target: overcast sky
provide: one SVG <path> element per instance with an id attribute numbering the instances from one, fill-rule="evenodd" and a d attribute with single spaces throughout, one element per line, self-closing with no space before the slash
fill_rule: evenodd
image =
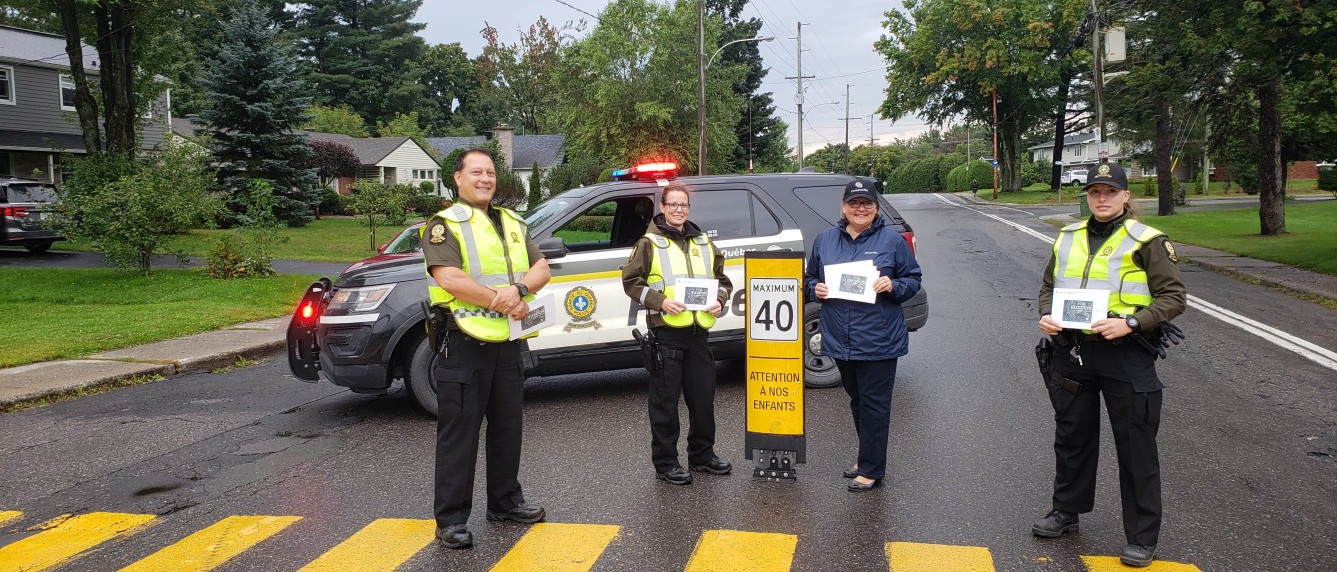
<path id="1" fill-rule="evenodd" d="M 764 22 L 760 35 L 776 37 L 773 41 L 761 43 L 760 53 L 769 72 L 764 81 L 763 90 L 772 92 L 779 116 L 789 125 L 790 147 L 797 145 L 795 81 L 783 78 L 796 76 L 796 23 L 803 22 L 803 74 L 817 77 L 805 81 L 803 145 L 807 154 L 828 144 L 845 142 L 845 85 L 849 83 L 849 136 L 853 147 L 869 139 L 871 115 L 884 99 L 883 58 L 873 50 L 873 44 L 882 34 L 883 11 L 902 8 L 897 0 L 829 0 L 820 3 L 807 0 L 750 0 L 743 18 L 757 17 Z M 589 30 L 596 20 L 580 11 L 598 15 L 608 0 L 497 0 L 491 1 L 425 0 L 415 20 L 428 25 L 420 34 L 431 44 L 459 42 L 471 58 L 480 54 L 483 40 L 479 32 L 487 23 L 498 29 L 503 43 L 515 43 L 521 34 L 542 15 L 556 26 L 569 20 L 585 19 Z M 872 123 L 873 133 L 880 143 L 888 143 L 894 138 L 908 138 L 927 130 L 921 119 L 912 116 L 893 123 L 879 119 Z"/>

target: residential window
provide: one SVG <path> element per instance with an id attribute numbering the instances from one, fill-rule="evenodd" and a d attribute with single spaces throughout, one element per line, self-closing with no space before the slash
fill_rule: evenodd
<path id="1" fill-rule="evenodd" d="M 413 172 L 413 178 L 416 180 L 435 180 L 435 170 L 427 169 L 415 169 Z"/>
<path id="2" fill-rule="evenodd" d="M 15 104 L 14 72 L 12 66 L 0 66 L 0 104 Z"/>
<path id="3" fill-rule="evenodd" d="M 75 85 L 71 75 L 61 74 L 59 77 L 60 86 L 61 106 L 62 110 L 75 111 Z"/>

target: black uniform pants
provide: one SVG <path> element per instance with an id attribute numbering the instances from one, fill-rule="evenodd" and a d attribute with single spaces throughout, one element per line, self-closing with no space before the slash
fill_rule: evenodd
<path id="1" fill-rule="evenodd" d="M 1063 375 L 1083 385 L 1077 394 L 1051 384 L 1048 391 L 1055 410 L 1056 433 L 1055 437 L 1056 473 L 1052 509 L 1070 513 L 1086 513 L 1093 510 L 1100 441 L 1100 400 L 1103 393 L 1116 446 L 1124 528 L 1127 541 L 1132 544 L 1157 544 L 1162 514 L 1160 470 L 1156 438 L 1160 421 L 1162 402 L 1162 391 L 1137 392 L 1130 381 L 1104 376 L 1094 369 L 1067 366 L 1060 370 Z M 1055 360 L 1067 359 L 1065 348 L 1055 353 Z M 1092 344 L 1086 342 L 1084 354 L 1091 354 Z"/>
<path id="2" fill-rule="evenodd" d="M 715 365 L 713 355 L 707 344 L 708 330 L 694 325 L 683 328 L 661 326 L 654 329 L 657 341 L 662 347 L 678 350 L 677 357 L 664 356 L 662 369 L 651 372 L 648 393 L 648 405 L 651 430 L 651 460 L 657 472 L 665 472 L 679 466 L 677 445 L 680 429 L 678 406 L 680 394 L 686 403 L 690 425 L 687 440 L 688 465 L 704 464 L 714 458 L 715 421 L 713 403 L 715 392 Z"/>
<path id="3" fill-rule="evenodd" d="M 487 504 L 490 511 L 508 511 L 525 501 L 518 479 L 522 436 L 523 369 L 521 359 L 521 341 L 493 343 L 480 341 L 457 330 L 449 333 L 446 358 L 436 359 L 433 375 L 436 383 L 438 403 L 434 514 L 438 527 L 467 522 L 471 511 L 481 423 L 484 417 L 488 419 L 486 453 Z"/>
<path id="4" fill-rule="evenodd" d="M 885 477 L 887 461 L 891 405 L 898 358 L 884 360 L 856 361 L 835 360 L 842 377 L 842 384 L 849 397 L 853 423 L 858 437 L 857 467 L 855 472 L 867 478 L 880 479 Z"/>

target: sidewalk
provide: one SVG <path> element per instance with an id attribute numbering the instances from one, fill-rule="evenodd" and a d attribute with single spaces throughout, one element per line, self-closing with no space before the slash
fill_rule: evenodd
<path id="1" fill-rule="evenodd" d="M 40 399 L 110 383 L 136 376 L 171 375 L 194 371 L 214 369 L 235 363 L 239 357 L 254 359 L 273 355 L 284 347 L 288 317 L 284 317 L 236 325 L 225 329 L 96 354 L 83 359 L 52 361 L 0 369 L 0 406 Z"/>

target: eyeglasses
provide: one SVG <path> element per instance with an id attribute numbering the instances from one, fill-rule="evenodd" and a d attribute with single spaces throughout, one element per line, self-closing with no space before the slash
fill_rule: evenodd
<path id="1" fill-rule="evenodd" d="M 845 203 L 852 209 L 857 210 L 869 210 L 873 209 L 875 204 L 869 201 L 853 201 Z"/>
<path id="2" fill-rule="evenodd" d="M 688 210 L 690 207 L 690 203 L 661 203 L 662 209 L 666 211 L 671 210 Z"/>

